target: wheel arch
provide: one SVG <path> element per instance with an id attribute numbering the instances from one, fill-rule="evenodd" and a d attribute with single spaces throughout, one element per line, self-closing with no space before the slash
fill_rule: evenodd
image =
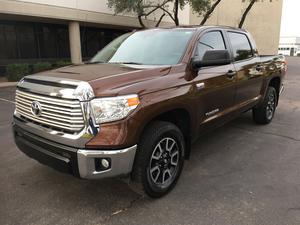
<path id="1" fill-rule="evenodd" d="M 169 122 L 174 124 L 179 128 L 183 135 L 185 140 L 185 158 L 188 159 L 190 155 L 191 148 L 192 132 L 192 121 L 190 112 L 187 109 L 179 107 L 180 108 L 173 108 L 166 110 L 154 115 L 145 122 L 142 129 L 142 134 L 152 122 L 157 121 L 162 121 Z"/>

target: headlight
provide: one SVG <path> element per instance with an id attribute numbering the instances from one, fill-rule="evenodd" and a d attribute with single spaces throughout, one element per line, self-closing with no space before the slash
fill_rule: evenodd
<path id="1" fill-rule="evenodd" d="M 137 95 L 125 95 L 127 96 L 109 97 L 92 99 L 91 104 L 96 123 L 103 123 L 115 121 L 120 120 L 124 118 L 132 111 L 137 107 L 139 103 L 139 99 Z"/>

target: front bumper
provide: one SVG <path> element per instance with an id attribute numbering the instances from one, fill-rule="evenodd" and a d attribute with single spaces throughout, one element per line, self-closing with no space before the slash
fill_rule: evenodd
<path id="1" fill-rule="evenodd" d="M 126 175 L 131 172 L 137 146 L 135 145 L 126 149 L 112 150 L 99 150 L 79 149 L 67 146 L 44 139 L 44 138 L 28 132 L 17 125 L 13 123 L 13 131 L 16 144 L 20 150 L 30 157 L 59 171 L 71 174 L 78 177 L 86 179 L 97 179 L 109 177 L 113 177 Z M 101 163 L 102 158 L 108 161 L 110 167 L 104 168 Z"/>

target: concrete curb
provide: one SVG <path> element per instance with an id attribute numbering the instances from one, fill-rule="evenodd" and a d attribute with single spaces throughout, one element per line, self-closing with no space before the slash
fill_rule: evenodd
<path id="1" fill-rule="evenodd" d="M 0 88 L 11 87 L 12 87 L 16 86 L 18 82 L 0 82 Z"/>

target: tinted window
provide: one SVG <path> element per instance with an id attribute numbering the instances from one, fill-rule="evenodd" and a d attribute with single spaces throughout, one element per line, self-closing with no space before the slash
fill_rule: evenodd
<path id="1" fill-rule="evenodd" d="M 207 50 L 224 50 L 226 49 L 223 38 L 222 34 L 218 31 L 213 31 L 215 32 L 210 32 L 203 35 L 200 39 L 198 43 L 196 56 L 197 55 L 201 60 Z"/>
<path id="2" fill-rule="evenodd" d="M 233 49 L 234 57 L 236 61 L 247 59 L 252 57 L 253 55 L 252 49 L 248 39 L 246 35 L 244 34 L 239 33 L 229 32 L 229 38 Z"/>

